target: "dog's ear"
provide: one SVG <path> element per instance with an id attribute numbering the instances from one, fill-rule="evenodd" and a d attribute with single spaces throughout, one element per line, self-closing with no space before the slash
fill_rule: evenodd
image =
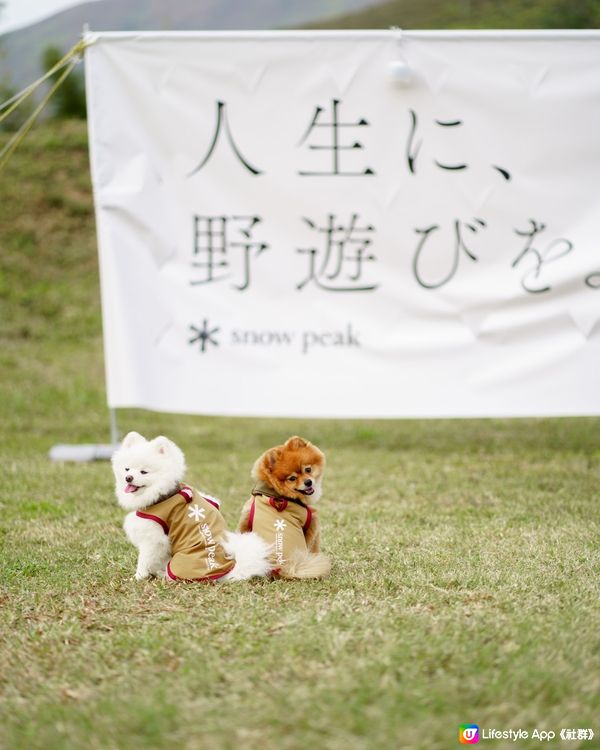
<path id="1" fill-rule="evenodd" d="M 307 447 L 309 445 L 308 441 L 307 441 L 302 438 L 297 436 L 293 436 L 288 439 L 285 444 L 284 447 L 290 450 L 297 450 L 301 448 Z"/>
<path id="2" fill-rule="evenodd" d="M 272 471 L 278 459 L 281 455 L 281 448 L 274 448 L 267 451 L 256 460 L 251 471 L 251 475 L 253 479 L 258 480 L 271 476 Z"/>
<path id="3" fill-rule="evenodd" d="M 126 448 L 130 448 L 135 445 L 140 443 L 147 442 L 145 438 L 142 435 L 135 431 L 131 431 L 124 438 L 122 443 L 122 447 Z"/>
<path id="4" fill-rule="evenodd" d="M 169 459 L 171 470 L 176 477 L 178 481 L 182 479 L 186 471 L 185 456 L 179 447 L 171 440 L 164 436 L 158 436 L 150 442 L 151 445 L 158 454 Z"/>
<path id="5" fill-rule="evenodd" d="M 263 462 L 264 466 L 270 470 L 272 470 L 281 456 L 282 452 L 279 448 L 273 448 L 265 453 L 263 458 Z"/>
<path id="6" fill-rule="evenodd" d="M 160 455 L 166 456 L 170 454 L 176 453 L 179 449 L 171 440 L 166 437 L 161 435 L 152 440 L 151 444 Z"/>

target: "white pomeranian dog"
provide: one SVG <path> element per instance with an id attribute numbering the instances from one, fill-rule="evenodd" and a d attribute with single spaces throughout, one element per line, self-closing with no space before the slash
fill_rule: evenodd
<path id="1" fill-rule="evenodd" d="M 216 498 L 183 484 L 186 467 L 183 452 L 170 440 L 162 435 L 149 441 L 137 432 L 129 432 L 111 459 L 116 482 L 116 495 L 120 506 L 129 511 L 124 522 L 124 530 L 129 540 L 139 550 L 135 579 L 140 580 L 153 576 L 174 580 L 195 581 L 237 581 L 270 574 L 272 566 L 269 560 L 271 550 L 269 545 L 256 533 L 244 534 L 228 532 Z"/>

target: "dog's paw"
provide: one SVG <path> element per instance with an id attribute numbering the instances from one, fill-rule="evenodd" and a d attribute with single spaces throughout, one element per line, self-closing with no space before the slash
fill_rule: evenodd
<path id="1" fill-rule="evenodd" d="M 139 581 L 148 579 L 150 576 L 149 572 L 137 571 L 136 572 L 134 578 L 134 580 Z"/>

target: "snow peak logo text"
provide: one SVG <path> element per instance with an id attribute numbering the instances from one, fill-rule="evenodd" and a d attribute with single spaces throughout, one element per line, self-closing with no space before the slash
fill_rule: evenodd
<path id="1" fill-rule="evenodd" d="M 205 520 L 206 514 L 206 510 L 202 508 L 196 503 L 188 508 L 188 517 L 192 523 L 198 523 L 197 527 L 199 534 L 203 541 L 206 549 L 208 570 L 211 571 L 219 566 L 216 557 L 216 543 L 209 523 Z M 187 499 L 188 495 L 184 491 L 186 488 L 181 492 Z"/>
<path id="2" fill-rule="evenodd" d="M 234 329 L 231 334 L 231 344 L 235 346 L 255 346 L 276 348 L 281 347 L 299 347 L 303 355 L 328 348 L 344 347 L 349 348 L 361 348 L 359 335 L 353 328 L 352 324 L 348 323 L 343 329 L 331 330 L 324 330 L 286 331 L 269 329 L 259 330 Z"/>
<path id="3" fill-rule="evenodd" d="M 204 523 L 198 527 L 199 531 L 205 542 L 207 553 L 207 562 L 209 570 L 212 570 L 218 566 L 216 559 L 216 543 L 213 536 L 212 531 L 208 523 Z"/>
<path id="4" fill-rule="evenodd" d="M 276 560 L 276 565 L 281 566 L 285 561 L 283 557 L 284 531 L 287 525 L 283 519 L 279 519 L 274 522 L 275 534 L 275 540 L 274 549 Z"/>

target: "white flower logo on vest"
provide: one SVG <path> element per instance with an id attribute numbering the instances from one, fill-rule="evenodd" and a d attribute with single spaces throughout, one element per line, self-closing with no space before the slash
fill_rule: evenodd
<path id="1" fill-rule="evenodd" d="M 204 520 L 205 518 L 206 511 L 195 504 L 194 506 L 190 507 L 188 515 L 189 518 L 193 518 L 196 521 Z"/>

